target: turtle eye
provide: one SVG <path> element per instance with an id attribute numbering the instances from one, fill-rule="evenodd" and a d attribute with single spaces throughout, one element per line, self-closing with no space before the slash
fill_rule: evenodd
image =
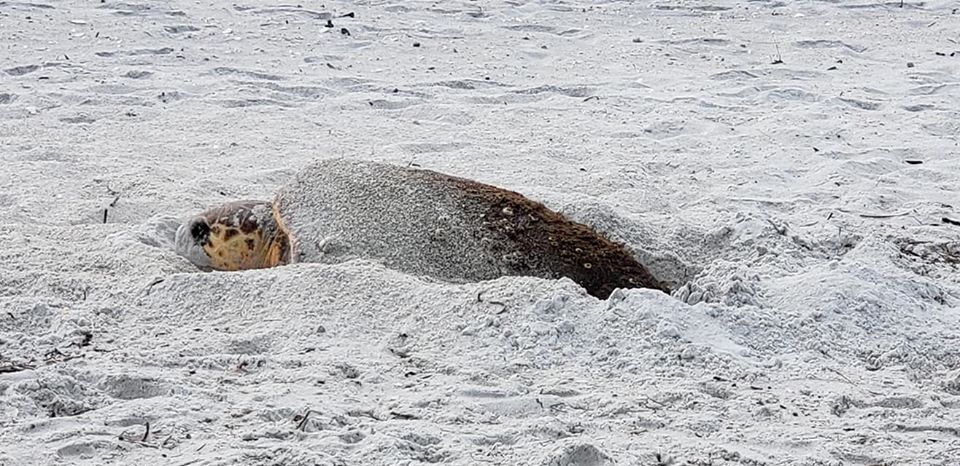
<path id="1" fill-rule="evenodd" d="M 205 242 L 209 238 L 210 229 L 206 222 L 201 219 L 197 219 L 199 220 L 194 221 L 190 228 L 190 233 L 193 238 L 197 244 L 201 244 Z"/>

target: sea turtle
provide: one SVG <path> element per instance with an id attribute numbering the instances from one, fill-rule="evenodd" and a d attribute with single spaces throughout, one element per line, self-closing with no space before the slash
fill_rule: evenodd
<path id="1" fill-rule="evenodd" d="M 395 270 L 455 282 L 481 281 L 506 276 L 568 277 L 584 287 L 589 294 L 605 299 L 616 288 L 652 288 L 669 292 L 666 285 L 652 276 L 624 246 L 608 239 L 601 234 L 515 192 L 434 171 L 380 163 L 339 159 L 319 161 L 304 168 L 275 195 L 274 201 L 236 201 L 209 210 L 187 220 L 178 229 L 175 242 L 177 251 L 202 269 L 228 270 L 255 269 L 302 262 L 337 263 L 353 258 L 374 259 Z"/>

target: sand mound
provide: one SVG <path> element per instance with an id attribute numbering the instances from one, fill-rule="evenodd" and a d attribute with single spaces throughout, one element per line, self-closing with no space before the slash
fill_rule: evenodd
<path id="1" fill-rule="evenodd" d="M 347 464 L 721 465 L 954 464 L 960 423 L 960 170 L 957 159 L 960 58 L 954 2 L 509 2 L 334 2 L 280 5 L 30 0 L 0 4 L 0 239 L 0 464 L 342 465 Z M 507 278 L 460 285 L 422 279 L 369 261 L 302 265 L 238 273 L 201 273 L 171 251 L 172 226 L 187 215 L 233 199 L 268 199 L 310 160 L 340 157 L 418 166 L 515 190 L 623 242 L 657 275 L 680 285 L 672 296 L 648 290 L 621 290 L 600 301 L 568 279 Z"/>

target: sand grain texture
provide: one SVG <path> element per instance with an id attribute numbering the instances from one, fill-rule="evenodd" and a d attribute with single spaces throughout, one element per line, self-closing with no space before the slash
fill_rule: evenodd
<path id="1" fill-rule="evenodd" d="M 0 464 L 337 465 L 341 464 L 726 465 L 956 464 L 960 448 L 960 227 L 943 219 L 960 220 L 960 13 L 955 2 L 792 1 L 518 2 L 340 2 L 288 4 L 163 1 L 96 2 L 0 1 L 0 421 Z M 172 251 L 173 228 L 181 218 L 232 199 L 268 199 L 303 166 L 318 158 L 350 158 L 418 166 L 512 189 L 624 243 L 658 276 L 680 285 L 671 297 L 652 290 L 625 290 L 599 301 L 568 279 L 502 278 L 481 283 L 453 284 L 424 280 L 363 260 L 232 273 L 200 273 Z"/>

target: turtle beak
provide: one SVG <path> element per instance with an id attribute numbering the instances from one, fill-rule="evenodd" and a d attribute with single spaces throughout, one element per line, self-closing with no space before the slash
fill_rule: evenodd
<path id="1" fill-rule="evenodd" d="M 211 269 L 212 265 L 208 256 L 202 246 L 208 241 L 210 232 L 209 224 L 205 218 L 197 216 L 189 219 L 179 226 L 176 233 L 175 240 L 175 246 L 176 252 L 187 259 L 196 266 L 202 269 Z"/>

